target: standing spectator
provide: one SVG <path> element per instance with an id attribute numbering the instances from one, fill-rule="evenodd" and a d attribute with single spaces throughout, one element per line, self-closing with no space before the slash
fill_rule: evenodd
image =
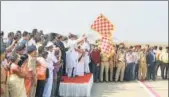
<path id="1" fill-rule="evenodd" d="M 168 55 L 169 55 L 168 52 L 168 47 L 167 47 L 165 52 L 163 52 L 161 56 L 162 64 L 162 79 L 167 79 L 167 76 L 169 76 L 168 74 L 169 72 L 169 68 L 168 64 L 169 66 Z M 165 71 L 165 72 L 164 73 L 164 71 Z"/>
<path id="2" fill-rule="evenodd" d="M 134 72 L 133 70 L 134 73 L 132 74 L 134 74 L 133 79 L 134 80 L 138 78 L 138 67 L 139 57 L 138 53 L 138 49 L 137 46 L 134 50 L 133 55 L 134 53 L 135 62 L 135 66 L 133 68 Z"/>
<path id="3" fill-rule="evenodd" d="M 2 46 L 1 45 L 0 53 L 0 57 L 1 61 L 0 64 L 1 68 L 0 66 L 1 81 L 0 95 L 2 97 L 9 97 L 8 87 L 7 78 L 8 80 L 7 71 L 7 66 L 6 68 L 7 62 L 5 58 L 5 54 L 6 48 Z"/>
<path id="4" fill-rule="evenodd" d="M 26 48 L 24 52 L 26 55 L 27 51 L 28 43 L 30 35 L 29 34 L 27 31 L 24 31 L 22 35 L 22 38 L 19 40 L 19 44 L 23 44 L 27 47 Z"/>
<path id="5" fill-rule="evenodd" d="M 157 49 L 156 56 L 156 64 L 155 73 L 157 77 L 158 68 L 160 67 L 161 71 L 161 78 L 162 76 L 162 62 L 160 57 L 162 53 L 163 48 L 161 47 L 160 46 L 158 51 Z"/>
<path id="6" fill-rule="evenodd" d="M 38 56 L 37 60 L 39 64 L 37 66 L 37 70 L 36 68 L 37 72 L 37 80 L 38 78 L 36 93 L 36 97 L 43 97 L 43 94 L 46 81 L 47 75 L 46 77 L 47 64 L 46 57 L 47 59 L 48 52 L 46 51 L 44 51 L 44 47 L 42 46 L 41 45 L 38 49 L 39 53 L 38 51 L 39 55 L 39 58 Z"/>
<path id="7" fill-rule="evenodd" d="M 156 56 L 157 51 L 157 48 L 159 47 L 155 46 L 154 45 L 153 50 L 153 51 Z"/>
<path id="8" fill-rule="evenodd" d="M 92 72 L 93 70 L 94 82 L 98 82 L 99 80 L 100 66 L 101 59 L 100 61 L 101 58 L 100 53 L 100 51 L 96 45 L 95 46 L 93 50 L 92 50 L 90 55 L 92 63 L 92 70 L 93 68 Z"/>
<path id="9" fill-rule="evenodd" d="M 124 78 L 125 64 L 125 52 L 123 50 L 119 50 L 119 52 L 117 54 L 117 68 L 115 80 L 117 82 L 119 79 L 120 76 L 120 81 L 122 82 Z"/>
<path id="10" fill-rule="evenodd" d="M 59 91 L 60 83 L 62 79 L 61 80 L 62 76 L 62 69 L 59 68 L 62 68 L 63 62 L 61 58 L 61 51 L 59 47 L 56 47 L 55 50 L 55 55 L 58 61 L 58 62 L 54 64 L 54 67 L 53 74 L 54 72 L 53 76 L 54 74 L 53 79 L 53 84 L 52 93 L 51 97 L 60 97 Z"/>
<path id="11" fill-rule="evenodd" d="M 18 65 L 19 60 L 20 60 L 18 55 L 14 53 L 14 54 L 11 55 L 9 59 L 11 63 L 10 62 L 9 68 L 10 76 L 9 74 L 9 78 L 8 82 L 9 80 L 8 86 L 9 84 L 9 91 L 10 97 L 27 97 L 26 93 L 25 84 L 24 86 L 24 81 L 25 73 L 20 71 L 22 70 L 21 69 Z"/>
<path id="12" fill-rule="evenodd" d="M 63 73 L 61 74 L 66 75 L 66 50 L 64 45 L 62 41 L 63 40 L 63 36 L 59 35 L 61 36 L 58 36 L 55 43 L 54 42 L 55 46 L 56 46 L 60 48 L 62 54 L 61 58 L 63 61 L 63 69 L 62 67 L 60 68 Z"/>
<path id="13" fill-rule="evenodd" d="M 30 94 L 31 92 L 30 97 L 35 97 L 36 92 L 37 80 L 36 65 L 37 64 L 36 61 L 37 52 L 36 49 L 37 51 L 36 46 L 32 45 L 33 46 L 28 46 L 27 50 L 28 56 L 28 66 L 30 74 L 30 76 L 31 80 L 30 78 L 31 84 L 31 89 Z"/>
<path id="14" fill-rule="evenodd" d="M 21 39 L 22 34 L 20 30 L 19 29 L 16 33 L 16 34 L 18 37 L 18 39 Z"/>
<path id="15" fill-rule="evenodd" d="M 110 67 L 109 61 L 109 57 L 108 59 L 105 55 L 101 54 L 101 64 L 100 77 L 100 81 L 103 82 L 103 75 L 105 70 L 105 79 L 107 83 L 109 80 L 109 65 Z"/>
<path id="16" fill-rule="evenodd" d="M 45 85 L 44 92 L 43 93 L 43 97 L 51 97 L 52 88 L 53 82 L 53 72 L 54 66 L 53 66 L 56 62 L 57 64 L 57 58 L 55 56 L 54 50 L 54 46 L 52 42 L 48 42 L 46 46 L 46 48 L 48 53 L 47 60 L 46 58 L 47 62 L 48 65 L 47 66 L 49 70 L 49 76 Z"/>
<path id="17" fill-rule="evenodd" d="M 133 70 L 134 71 L 135 62 L 135 58 L 133 57 L 135 57 L 132 50 L 133 48 L 134 47 L 130 47 L 129 51 L 127 52 L 125 58 L 127 66 L 126 67 L 126 74 L 125 72 L 126 76 L 125 75 L 126 79 L 126 80 L 131 81 L 129 80 L 133 80 L 134 74 Z"/>
<path id="18" fill-rule="evenodd" d="M 36 45 L 36 37 L 40 37 L 39 33 L 38 35 L 38 30 L 37 29 L 33 29 L 33 31 L 32 31 L 30 39 L 28 44 L 29 46 L 32 45 Z"/>
<path id="19" fill-rule="evenodd" d="M 148 70 L 148 76 L 147 74 L 148 80 L 150 79 L 155 80 L 155 55 L 153 51 L 153 48 L 150 48 L 147 56 Z"/>
<path id="20" fill-rule="evenodd" d="M 20 43 L 25 44 L 27 46 L 29 39 L 29 33 L 26 31 L 24 31 L 22 35 L 22 37 L 19 42 Z"/>
<path id="21" fill-rule="evenodd" d="M 8 35 L 7 47 L 11 45 L 13 41 L 14 37 L 14 33 L 12 32 L 11 31 Z"/>
<path id="22" fill-rule="evenodd" d="M 145 49 L 142 49 L 139 53 L 139 57 L 140 61 L 139 59 L 138 70 L 138 79 L 141 80 L 145 80 L 146 78 L 147 70 L 146 57 L 146 53 Z"/>

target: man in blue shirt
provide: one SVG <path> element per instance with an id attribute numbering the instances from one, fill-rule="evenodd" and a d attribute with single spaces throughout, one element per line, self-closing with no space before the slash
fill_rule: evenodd
<path id="1" fill-rule="evenodd" d="M 147 55 L 147 60 L 148 70 L 147 79 L 150 80 L 150 79 L 155 80 L 155 64 L 156 66 L 155 61 L 155 55 L 153 51 L 153 48 L 150 48 Z"/>

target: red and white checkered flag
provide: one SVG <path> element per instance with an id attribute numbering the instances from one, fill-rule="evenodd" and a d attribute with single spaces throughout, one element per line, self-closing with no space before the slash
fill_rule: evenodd
<path id="1" fill-rule="evenodd" d="M 95 31 L 100 33 L 101 35 L 106 37 L 110 36 L 113 30 L 113 25 L 102 13 L 101 15 L 97 17 L 97 18 L 91 26 L 91 29 Z"/>
<path id="2" fill-rule="evenodd" d="M 107 57 L 109 57 L 114 53 L 113 50 L 114 52 L 113 44 L 111 39 L 107 37 L 102 37 L 101 42 L 101 53 Z"/>

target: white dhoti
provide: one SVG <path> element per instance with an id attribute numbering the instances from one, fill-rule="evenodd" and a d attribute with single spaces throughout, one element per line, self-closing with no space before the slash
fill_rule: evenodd
<path id="1" fill-rule="evenodd" d="M 84 72 L 86 73 L 90 73 L 89 65 L 90 61 L 89 53 L 88 52 L 90 49 L 90 47 L 88 43 L 84 43 L 82 47 L 84 50 L 87 50 L 88 51 L 85 51 L 85 52 L 84 61 Z"/>
<path id="2" fill-rule="evenodd" d="M 75 70 L 77 63 L 77 59 L 76 52 L 74 51 L 68 51 L 66 54 L 66 72 L 68 75 L 68 77 L 71 77 L 73 73 L 73 78 L 75 75 L 76 71 Z"/>
<path id="3" fill-rule="evenodd" d="M 43 97 L 51 97 L 51 94 L 53 82 L 53 70 L 51 69 L 49 69 L 49 78 L 47 80 L 44 88 Z"/>
<path id="4" fill-rule="evenodd" d="M 86 73 L 90 73 L 89 65 L 90 61 L 90 57 L 87 55 L 85 56 L 84 67 L 84 72 Z"/>
<path id="5" fill-rule="evenodd" d="M 84 57 L 82 57 L 80 61 L 77 63 L 76 70 L 76 75 L 79 76 L 84 76 Z M 81 54 L 77 52 L 78 56 L 78 60 L 80 58 Z"/>

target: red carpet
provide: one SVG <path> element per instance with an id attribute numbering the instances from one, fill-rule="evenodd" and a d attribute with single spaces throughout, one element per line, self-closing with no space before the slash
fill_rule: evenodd
<path id="1" fill-rule="evenodd" d="M 86 74 L 83 76 L 81 76 L 73 78 L 69 78 L 66 76 L 61 77 L 64 79 L 63 83 L 88 83 L 90 79 L 92 76 L 92 74 Z"/>

